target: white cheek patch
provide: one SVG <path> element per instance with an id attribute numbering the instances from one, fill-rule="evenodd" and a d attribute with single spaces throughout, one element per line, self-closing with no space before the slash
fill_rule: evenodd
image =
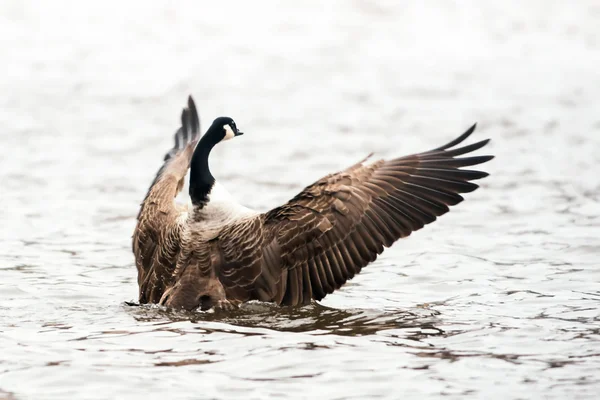
<path id="1" fill-rule="evenodd" d="M 223 126 L 223 127 L 226 133 L 222 141 L 228 140 L 234 137 L 235 137 L 235 135 L 230 125 L 228 124 L 227 124 Z"/>

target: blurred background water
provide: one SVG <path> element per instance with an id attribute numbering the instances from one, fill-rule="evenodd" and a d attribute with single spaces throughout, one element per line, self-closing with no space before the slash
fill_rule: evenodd
<path id="1" fill-rule="evenodd" d="M 434 1 L 172 2 L 52 2 L 4 0 L 0 5 L 0 279 L 0 399 L 307 398 L 350 399 L 450 398 L 461 399 L 597 398 L 600 387 L 600 176 L 600 4 L 596 1 L 460 2 Z M 483 168 L 492 174 L 467 200 L 438 221 L 395 245 L 342 289 L 318 304 L 298 309 L 279 309 L 254 303 L 227 317 L 201 313 L 181 314 L 150 307 L 128 307 L 123 302 L 136 299 L 137 285 L 130 240 L 140 201 L 169 147 L 188 93 L 195 97 L 205 129 L 215 116 L 230 115 L 247 134 L 216 149 L 212 159 L 214 173 L 243 204 L 263 211 L 280 204 L 316 179 L 354 163 L 373 150 L 380 157 L 400 156 L 442 145 L 478 121 L 473 140 L 492 138 L 486 152 L 497 156 Z"/>

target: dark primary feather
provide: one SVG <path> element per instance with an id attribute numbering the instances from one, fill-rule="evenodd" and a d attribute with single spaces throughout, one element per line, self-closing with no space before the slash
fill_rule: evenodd
<path id="1" fill-rule="evenodd" d="M 190 143 L 199 141 L 200 135 L 200 122 L 195 103 L 190 95 L 188 98 L 188 107 L 182 110 L 181 119 L 181 125 L 174 134 L 174 147 L 169 152 L 165 154 L 164 160 L 165 162 L 169 160 L 182 150 Z"/>
<path id="2" fill-rule="evenodd" d="M 467 138 L 475 131 L 476 127 L 477 124 L 475 123 L 468 129 L 465 132 L 455 139 L 444 145 L 430 151 L 431 152 L 445 150 L 454 146 L 461 143 L 462 142 Z"/>
<path id="3" fill-rule="evenodd" d="M 312 299 L 319 300 L 340 287 L 397 240 L 407 236 L 449 211 L 449 207 L 464 201 L 461 193 L 471 192 L 479 186 L 471 181 L 487 177 L 487 172 L 460 168 L 474 166 L 491 160 L 493 156 L 457 157 L 479 149 L 488 144 L 488 139 L 462 147 L 457 147 L 474 132 L 475 125 L 462 135 L 445 145 L 429 151 L 388 160 L 379 160 L 369 164 L 358 163 L 345 170 L 325 177 L 306 188 L 286 204 L 250 221 L 243 221 L 225 228 L 217 238 L 221 260 L 213 265 L 228 297 L 241 301 L 255 299 L 287 305 L 305 304 Z"/>

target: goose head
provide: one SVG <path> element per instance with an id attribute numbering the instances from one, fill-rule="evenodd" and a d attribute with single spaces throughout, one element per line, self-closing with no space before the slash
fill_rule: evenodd
<path id="1" fill-rule="evenodd" d="M 231 139 L 237 136 L 244 135 L 237 127 L 236 123 L 232 118 L 228 117 L 220 117 L 215 119 L 210 127 L 206 132 L 205 136 L 210 137 L 212 142 L 216 144 L 217 143 Z"/>

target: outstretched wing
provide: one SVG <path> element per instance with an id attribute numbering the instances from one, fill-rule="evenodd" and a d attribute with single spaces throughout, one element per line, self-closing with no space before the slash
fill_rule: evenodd
<path id="1" fill-rule="evenodd" d="M 341 172 L 329 175 L 306 188 L 286 204 L 271 211 L 261 217 L 262 233 L 249 235 L 251 243 L 234 243 L 224 237 L 221 243 L 225 260 L 220 274 L 226 287 L 231 287 L 248 297 L 288 305 L 304 304 L 313 299 L 319 300 L 340 287 L 397 240 L 407 236 L 449 211 L 449 207 L 464 201 L 460 194 L 474 191 L 479 186 L 469 181 L 486 177 L 488 173 L 461 168 L 477 165 L 491 160 L 494 156 L 457 157 L 482 148 L 489 140 L 457 148 L 475 130 L 475 124 L 461 136 L 445 145 L 429 151 L 385 161 L 381 160 L 368 164 L 361 162 Z M 244 260 L 227 259 L 228 248 L 247 248 Z M 244 240 L 238 234 L 236 240 Z"/>
<path id="2" fill-rule="evenodd" d="M 141 206 L 138 216 L 138 221 L 133 237 L 133 250 L 138 271 L 139 301 L 143 303 L 159 301 L 165 286 L 169 283 L 179 249 L 179 238 L 182 220 L 181 216 L 187 211 L 186 207 L 180 206 L 175 203 L 175 198 L 182 189 L 186 175 L 194 149 L 200 137 L 200 120 L 193 100 L 191 95 L 188 99 L 188 107 L 183 110 L 181 117 L 181 126 L 174 135 L 175 145 L 165 156 L 164 162 L 153 181 Z"/>

